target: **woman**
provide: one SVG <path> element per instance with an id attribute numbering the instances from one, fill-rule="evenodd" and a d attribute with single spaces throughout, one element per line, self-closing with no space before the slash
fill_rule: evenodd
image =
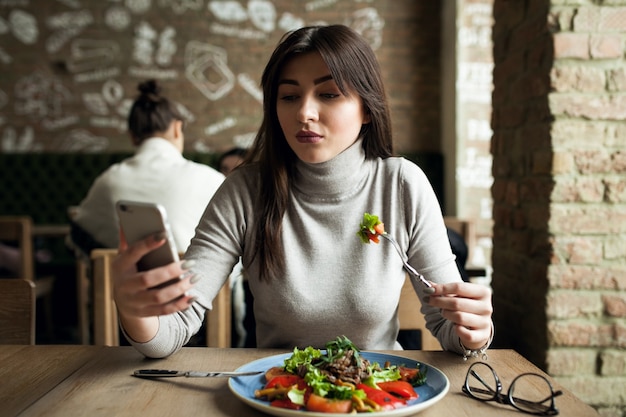
<path id="1" fill-rule="evenodd" d="M 344 334 L 362 349 L 399 349 L 396 339 L 398 333 L 397 306 L 405 275 L 401 260 L 390 244 L 366 245 L 356 236 L 364 212 L 377 214 L 385 223 L 386 228 L 406 251 L 410 263 L 434 283 L 432 290 L 417 286 L 428 326 L 444 349 L 460 353 L 487 348 L 492 336 L 491 294 L 488 288 L 462 282 L 452 254 L 439 205 L 425 175 L 414 163 L 393 156 L 390 117 L 380 70 L 373 52 L 365 40 L 348 27 L 336 26 L 302 28 L 286 36 L 275 50 L 263 72 L 264 118 L 247 162 L 230 175 L 207 208 L 183 263 L 137 274 L 135 264 L 142 255 L 163 243 L 158 236 L 128 248 L 123 244 L 115 266 L 115 295 L 122 325 L 132 344 L 147 356 L 160 357 L 174 353 L 199 329 L 204 313 L 241 255 L 254 300 L 258 347 L 282 348 L 320 346 Z M 149 288 L 183 273 L 193 276 L 160 291 Z"/>
<path id="2" fill-rule="evenodd" d="M 160 203 L 167 211 L 177 249 L 183 252 L 188 247 L 197 224 L 207 204 L 224 179 L 223 175 L 210 167 L 185 159 L 182 154 L 184 146 L 183 118 L 173 103 L 161 94 L 161 88 L 153 79 L 138 84 L 139 94 L 132 106 L 128 118 L 128 128 L 132 142 L 137 148 L 133 156 L 113 165 L 95 180 L 86 197 L 77 209 L 73 222 L 97 242 L 81 246 L 80 242 L 89 240 L 73 232 L 75 243 L 89 251 L 89 246 L 117 248 L 119 243 L 118 221 L 114 204 L 121 199 Z"/>

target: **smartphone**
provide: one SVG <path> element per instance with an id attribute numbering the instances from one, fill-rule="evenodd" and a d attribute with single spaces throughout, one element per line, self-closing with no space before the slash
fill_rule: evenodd
<path id="1" fill-rule="evenodd" d="M 179 260 L 178 252 L 176 247 L 168 221 L 166 211 L 160 204 L 143 202 L 137 202 L 125 200 L 121 200 L 116 203 L 116 208 L 122 230 L 129 245 L 146 238 L 159 232 L 163 232 L 166 238 L 166 243 L 143 256 L 137 264 L 138 270 L 143 271 L 166 265 Z"/>

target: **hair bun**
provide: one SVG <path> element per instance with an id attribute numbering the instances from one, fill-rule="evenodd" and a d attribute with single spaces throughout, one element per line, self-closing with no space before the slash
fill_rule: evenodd
<path id="1" fill-rule="evenodd" d="M 153 95 L 157 96 L 160 94 L 161 90 L 160 86 L 158 86 L 156 80 L 152 79 L 143 82 L 138 85 L 138 89 L 141 93 L 143 95 L 147 95 L 151 96 Z"/>

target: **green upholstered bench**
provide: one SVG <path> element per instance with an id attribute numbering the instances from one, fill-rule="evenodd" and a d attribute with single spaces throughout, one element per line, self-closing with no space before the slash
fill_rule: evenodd
<path id="1" fill-rule="evenodd" d="M 111 165 L 129 156 L 129 153 L 112 153 L 90 154 L 68 153 L 26 153 L 22 154 L 0 154 L 0 215 L 28 215 L 32 217 L 35 224 L 67 224 L 67 209 L 71 206 L 78 205 L 87 193 L 94 179 Z M 404 155 L 409 159 L 413 160 L 426 172 L 441 202 L 443 195 L 443 157 L 437 153 L 417 153 Z M 184 154 L 189 159 L 215 167 L 219 155 L 204 153 Z"/>

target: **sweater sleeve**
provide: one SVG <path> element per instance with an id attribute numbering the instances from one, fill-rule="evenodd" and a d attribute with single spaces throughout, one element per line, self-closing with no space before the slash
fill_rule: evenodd
<path id="1" fill-rule="evenodd" d="M 430 281 L 438 283 L 458 282 L 462 281 L 450 245 L 440 206 L 433 189 L 427 178 L 421 169 L 407 160 L 403 165 L 402 176 L 404 184 L 403 193 L 404 212 L 409 242 L 408 257 L 411 264 Z M 412 284 L 422 304 L 421 311 L 425 318 L 427 328 L 438 340 L 444 350 L 463 353 L 459 338 L 454 329 L 454 323 L 445 319 L 438 308 L 429 306 L 424 300 L 427 294 L 423 292 L 424 286 L 419 281 L 412 279 Z"/>
<path id="2" fill-rule="evenodd" d="M 228 277 L 239 260 L 247 228 L 245 220 L 250 214 L 244 211 L 251 206 L 246 182 L 246 177 L 237 172 L 228 177 L 217 191 L 205 211 L 196 229 L 196 233 L 184 257 L 195 261 L 192 270 L 199 280 L 189 293 L 197 299 L 187 310 L 159 317 L 159 330 L 153 339 L 145 343 L 139 343 L 129 340 L 132 345 L 145 356 L 159 358 L 173 354 L 186 344 L 200 329 L 207 310 L 212 309 L 212 301 L 223 285 L 227 284 Z"/>

